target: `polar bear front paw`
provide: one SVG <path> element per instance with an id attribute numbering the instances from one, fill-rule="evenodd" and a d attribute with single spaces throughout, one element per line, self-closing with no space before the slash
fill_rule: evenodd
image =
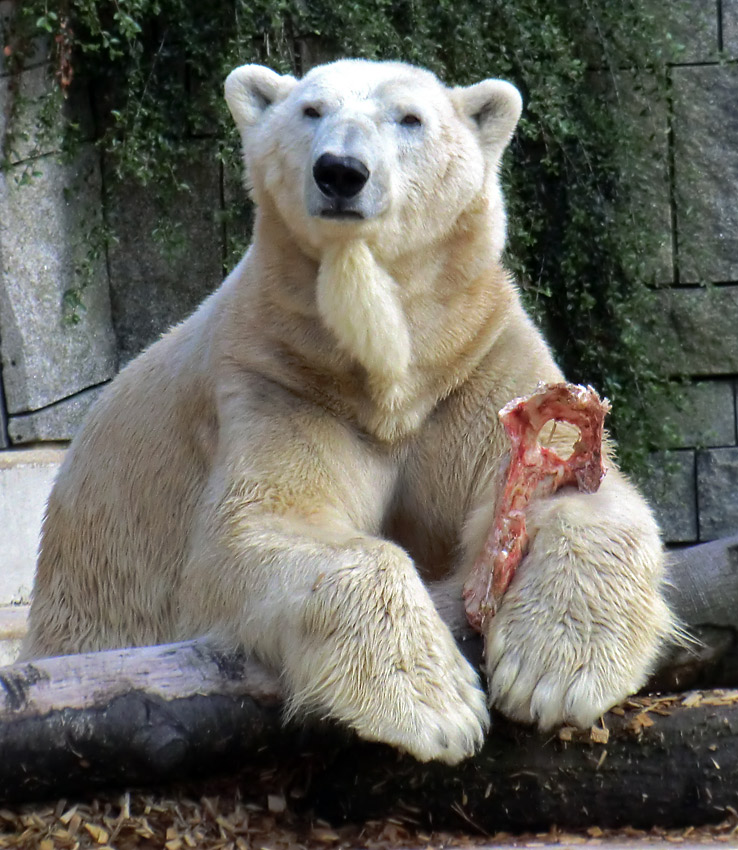
<path id="1" fill-rule="evenodd" d="M 655 520 L 635 490 L 612 468 L 595 495 L 564 490 L 552 498 L 537 501 L 528 512 L 531 545 L 486 633 L 486 667 L 490 703 L 515 720 L 536 724 L 544 730 L 565 722 L 585 728 L 616 703 L 642 687 L 653 668 L 663 646 L 679 632 L 662 592 L 664 581 L 664 558 Z"/>
<path id="2" fill-rule="evenodd" d="M 288 658 L 287 671 L 293 690 L 289 713 L 294 716 L 302 714 L 302 709 L 317 709 L 354 729 L 362 738 L 394 745 L 421 761 L 438 760 L 452 765 L 472 755 L 482 746 L 489 723 L 489 715 L 478 675 L 458 650 L 448 629 L 438 616 L 429 599 L 421 597 L 411 605 L 401 605 L 386 618 L 368 614 L 352 621 L 350 631 L 340 627 L 315 634 Z"/>
<path id="3" fill-rule="evenodd" d="M 489 717 L 484 693 L 479 685 L 478 676 L 458 652 L 454 652 L 436 669 L 399 670 L 383 683 L 372 704 L 367 705 L 362 717 L 352 724 L 361 737 L 393 744 L 421 761 L 437 760 L 450 764 L 455 764 L 473 755 L 482 745 L 489 726 Z"/>
<path id="4" fill-rule="evenodd" d="M 526 723 L 536 723 L 543 731 L 565 723 L 585 728 L 594 723 L 605 711 L 641 686 L 646 674 L 627 665 L 622 669 L 608 657 L 596 658 L 597 652 L 588 652 L 589 661 L 583 661 L 575 647 L 545 646 L 531 640 L 530 630 L 521 630 L 499 621 L 488 636 L 486 666 L 490 704 L 512 719 Z"/>
<path id="5" fill-rule="evenodd" d="M 513 591 L 504 601 L 487 634 L 485 663 L 490 703 L 507 716 L 517 721 L 537 724 L 543 731 L 564 723 L 586 728 L 611 707 L 639 689 L 647 679 L 664 638 L 670 614 L 659 596 L 655 594 L 640 623 L 631 618 L 614 626 L 618 613 L 610 620 L 599 610 L 588 611 L 587 616 L 561 612 L 556 605 L 541 598 L 532 601 Z"/>

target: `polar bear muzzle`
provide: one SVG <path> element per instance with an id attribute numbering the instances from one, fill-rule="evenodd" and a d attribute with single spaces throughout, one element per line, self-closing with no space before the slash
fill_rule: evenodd
<path id="1" fill-rule="evenodd" d="M 361 222 L 376 219 L 389 205 L 392 148 L 382 136 L 379 120 L 371 112 L 377 108 L 371 99 L 336 107 L 319 121 L 313 121 L 310 126 L 314 134 L 309 152 L 308 166 L 305 170 L 304 201 L 306 212 L 315 219 Z"/>

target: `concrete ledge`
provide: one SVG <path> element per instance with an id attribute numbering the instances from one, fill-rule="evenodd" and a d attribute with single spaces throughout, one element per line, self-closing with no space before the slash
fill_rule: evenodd
<path id="1" fill-rule="evenodd" d="M 1 451 L 0 456 L 0 527 L 3 531 L 3 540 L 0 549 L 0 606 L 28 602 L 32 585 L 41 526 L 48 497 L 55 477 L 64 456 L 64 449 L 59 447 Z"/>
<path id="2" fill-rule="evenodd" d="M 0 641 L 13 639 L 20 640 L 25 634 L 27 626 L 27 620 L 30 606 L 23 605 L 0 607 Z"/>
<path id="3" fill-rule="evenodd" d="M 53 445 L 51 446 L 35 447 L 20 449 L 14 449 L 0 452 L 0 471 L 30 467 L 34 467 L 54 465 L 59 466 L 64 458 L 66 447 L 61 445 Z"/>
<path id="4" fill-rule="evenodd" d="M 19 650 L 21 641 L 26 632 L 29 606 L 23 605 L 21 606 L 6 606 L 0 607 L 0 667 L 14 662 Z"/>

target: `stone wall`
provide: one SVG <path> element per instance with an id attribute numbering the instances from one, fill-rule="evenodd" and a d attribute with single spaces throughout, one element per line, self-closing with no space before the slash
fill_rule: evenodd
<path id="1" fill-rule="evenodd" d="M 0 0 L 0 143 L 10 155 L 10 168 L 0 174 L 0 447 L 21 446 L 40 441 L 65 441 L 72 437 L 91 402 L 121 365 L 188 313 L 223 279 L 224 231 L 219 222 L 223 192 L 223 176 L 214 145 L 193 139 L 190 145 L 198 166 L 187 176 L 193 192 L 182 198 L 181 212 L 167 221 L 168 228 L 182 232 L 179 249 L 169 249 L 165 258 L 156 245 L 158 221 L 143 191 L 117 184 L 112 167 L 94 144 L 94 111 L 87 92 L 82 91 L 63 108 L 82 129 L 82 140 L 72 156 L 60 152 L 62 134 L 52 126 L 41 133 L 44 94 L 56 90 L 42 43 L 20 73 L 12 76 L 3 64 L 3 26 L 12 14 L 13 0 Z M 103 226 L 110 229 L 114 238 L 108 243 L 101 237 Z M 12 111 L 20 104 L 21 121 L 11 122 Z"/>
<path id="2" fill-rule="evenodd" d="M 189 313 L 222 279 L 230 247 L 223 206 L 233 189 L 208 140 L 192 139 L 187 179 L 191 187 L 174 218 L 166 222 L 183 236 L 179 247 L 162 254 L 156 239 L 161 222 L 145 191 L 116 183 L 114 170 L 94 145 L 95 121 L 89 98 L 82 96 L 65 106 L 82 128 L 83 141 L 72 158 L 59 156 L 60 133 L 37 133 L 42 116 L 30 110 L 11 139 L 5 136 L 14 102 L 53 89 L 43 43 L 16 78 L 3 65 L 0 29 L 0 144 L 10 143 L 12 165 L 0 179 L 0 449 L 71 439 L 91 401 L 119 367 L 173 323 Z M 738 438 L 736 420 L 738 384 L 738 18 L 738 0 L 690 0 L 681 35 L 686 47 L 680 64 L 669 69 L 671 100 L 669 108 L 648 114 L 656 159 L 656 171 L 641 176 L 649 202 L 664 228 L 663 251 L 655 260 L 661 284 L 659 316 L 674 336 L 679 358 L 667 367 L 689 379 L 683 410 L 653 413 L 674 417 L 678 433 L 672 448 L 655 459 L 655 470 L 645 485 L 659 509 L 666 538 L 675 544 L 706 540 L 738 529 Z M 103 226 L 111 229 L 115 238 L 91 253 Z M 0 0 L 0 28 L 12 9 L 12 0 Z"/>
<path id="3" fill-rule="evenodd" d="M 707 540 L 738 531 L 738 0 L 689 0 L 694 13 L 680 34 L 686 47 L 680 63 L 670 69 L 671 108 L 663 132 L 666 168 L 669 176 L 664 203 L 669 203 L 671 264 L 660 291 L 657 320 L 668 330 L 677 358 L 666 366 L 672 374 L 688 377 L 682 410 L 655 411 L 653 415 L 669 415 L 676 428 L 672 447 L 654 459 L 655 472 L 645 486 L 658 510 L 667 541 L 683 544 Z"/>

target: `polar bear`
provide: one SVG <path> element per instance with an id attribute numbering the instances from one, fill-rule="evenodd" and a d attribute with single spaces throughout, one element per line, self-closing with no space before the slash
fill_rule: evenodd
<path id="1" fill-rule="evenodd" d="M 464 660 L 433 604 L 428 586 L 444 580 L 458 595 L 492 523 L 506 447 L 496 412 L 509 400 L 562 377 L 501 262 L 506 223 L 497 170 L 521 112 L 521 98 L 511 84 L 491 78 L 467 87 L 447 88 L 430 72 L 400 63 L 343 60 L 310 70 L 301 81 L 252 64 L 233 70 L 225 84 L 226 99 L 241 135 L 250 188 L 257 207 L 252 246 L 224 283 L 198 310 L 124 369 L 100 399 L 70 449 L 51 495 L 44 529 L 24 658 L 201 637 L 249 650 L 282 673 L 292 715 L 310 711 L 337 719 L 368 739 L 388 742 L 422 760 L 460 761 L 480 747 L 490 718 L 477 672 Z M 657 526 L 646 503 L 610 460 L 610 472 L 594 496 L 565 489 L 529 510 L 530 549 L 485 636 L 488 701 L 511 717 L 546 728 L 564 722 L 587 726 L 616 701 L 641 687 L 674 623 L 662 594 L 664 562 Z"/>

